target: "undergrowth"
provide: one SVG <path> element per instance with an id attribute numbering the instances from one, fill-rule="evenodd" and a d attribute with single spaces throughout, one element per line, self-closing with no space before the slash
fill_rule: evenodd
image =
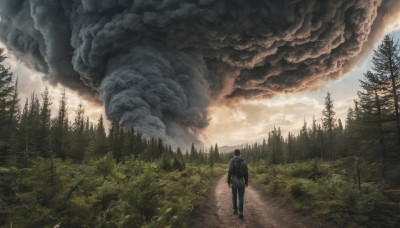
<path id="1" fill-rule="evenodd" d="M 262 160 L 249 166 L 250 176 L 250 180 L 254 182 L 270 194 L 283 198 L 289 204 L 299 211 L 323 219 L 333 221 L 341 226 L 352 227 L 400 227 L 400 188 L 392 186 L 385 185 L 379 180 L 372 179 L 370 175 L 366 172 L 363 173 L 362 180 L 359 187 L 352 166 L 352 158 L 346 158 L 333 162 L 314 160 L 283 165 L 270 165 Z M 370 167 L 372 173 L 374 168 Z"/>
<path id="2" fill-rule="evenodd" d="M 157 163 L 146 162 L 132 158 L 126 160 L 124 164 L 116 164 L 112 156 L 108 155 L 96 162 L 90 161 L 83 164 L 78 164 L 68 161 L 54 160 L 55 171 L 52 184 L 49 169 L 51 160 L 40 158 L 32 160 L 27 169 L 0 168 L 0 175 L 1 181 L 8 184 L 2 191 L 10 193 L 6 197 L 0 199 L 0 219 L 6 227 L 54 227 L 58 225 L 63 227 L 186 227 L 190 213 L 205 199 L 205 192 L 215 178 L 227 169 L 224 165 L 216 164 L 212 170 L 207 165 L 186 163 L 185 167 L 178 161 L 171 160 L 169 165 L 164 159 Z"/>

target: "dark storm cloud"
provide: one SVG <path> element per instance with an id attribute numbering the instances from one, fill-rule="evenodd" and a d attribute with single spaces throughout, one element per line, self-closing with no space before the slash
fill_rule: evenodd
<path id="1" fill-rule="evenodd" d="M 306 89 L 322 81 L 338 77 L 351 68 L 359 57 L 381 33 L 390 16 L 400 8 L 397 0 L 246 0 L 32 0 L 0 0 L 0 38 L 16 56 L 33 68 L 46 74 L 49 81 L 62 84 L 94 98 L 93 91 L 99 91 L 105 103 L 107 116 L 112 119 L 119 115 L 124 123 L 136 126 L 149 136 L 155 136 L 179 143 L 195 140 L 196 131 L 203 129 L 208 123 L 206 108 L 214 100 L 221 102 L 237 98 L 250 98 L 271 97 L 280 92 L 295 92 Z"/>

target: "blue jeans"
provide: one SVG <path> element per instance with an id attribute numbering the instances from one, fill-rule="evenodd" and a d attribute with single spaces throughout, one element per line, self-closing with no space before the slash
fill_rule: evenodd
<path id="1" fill-rule="evenodd" d="M 233 196 L 232 195 L 233 205 L 233 209 L 236 213 L 238 211 L 237 208 L 237 195 L 239 195 L 239 212 L 243 212 L 244 196 L 245 190 L 244 186 L 243 188 L 232 188 L 232 192 Z"/>

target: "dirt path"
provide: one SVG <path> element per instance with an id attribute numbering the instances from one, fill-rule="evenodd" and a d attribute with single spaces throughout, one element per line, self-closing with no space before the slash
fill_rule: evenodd
<path id="1" fill-rule="evenodd" d="M 209 202 L 202 206 L 193 219 L 189 227 L 247 227 L 251 228 L 266 227 L 266 228 L 273 227 L 285 228 L 286 227 L 295 228 L 308 227 L 334 227 L 333 225 L 321 222 L 309 217 L 299 215 L 286 207 L 276 200 L 266 197 L 253 187 L 251 185 L 245 189 L 244 206 L 244 219 L 240 220 L 237 216 L 233 215 L 232 202 L 232 195 L 231 190 L 226 183 L 227 175 L 223 175 L 214 187 L 214 191 L 210 193 L 210 197 Z"/>

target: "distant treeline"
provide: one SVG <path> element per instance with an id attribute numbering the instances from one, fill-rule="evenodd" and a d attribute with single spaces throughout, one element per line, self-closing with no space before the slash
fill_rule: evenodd
<path id="1" fill-rule="evenodd" d="M 192 144 L 191 149 L 184 152 L 179 148 L 174 151 L 160 139 L 150 138 L 144 138 L 140 132 L 131 126 L 122 126 L 119 119 L 114 119 L 107 135 L 102 115 L 96 124 L 91 123 L 85 115 L 84 107 L 80 104 L 72 121 L 68 119 L 67 100 L 64 90 L 60 98 L 58 113 L 51 119 L 51 106 L 53 102 L 49 97 L 49 92 L 47 88 L 42 92 L 40 100 L 37 94 L 33 93 L 30 99 L 27 99 L 22 107 L 18 92 L 18 81 L 13 81 L 12 73 L 2 63 L 5 59 L 2 48 L 0 51 L 0 165 L 14 165 L 19 168 L 28 166 L 28 158 L 36 157 L 70 159 L 78 163 L 86 159 L 95 159 L 100 158 L 110 152 L 117 163 L 124 161 L 125 157 L 132 156 L 147 161 L 154 161 L 164 156 L 167 160 L 173 158 L 176 163 L 177 167 L 184 167 L 185 162 L 215 163 L 221 160 L 219 154 L 217 144 L 207 152 L 197 148 Z"/>
<path id="2" fill-rule="evenodd" d="M 376 178 L 388 184 L 399 185 L 400 181 L 400 132 L 399 109 L 400 87 L 400 50 L 398 44 L 391 37 L 387 35 L 374 53 L 372 61 L 372 70 L 365 73 L 360 83 L 362 90 L 358 92 L 358 99 L 354 101 L 354 107 L 349 108 L 344 128 L 341 120 L 335 118 L 334 103 L 329 92 L 325 98 L 323 117 L 320 124 L 315 118 L 309 126 L 306 121 L 298 134 L 290 132 L 284 138 L 279 127 L 268 134 L 268 139 L 262 142 L 246 146 L 243 150 L 243 154 L 246 159 L 253 162 L 262 159 L 267 161 L 271 164 L 283 164 L 315 158 L 327 160 L 333 160 L 353 155 L 356 159 L 355 169 L 379 167 L 376 173 Z"/>

